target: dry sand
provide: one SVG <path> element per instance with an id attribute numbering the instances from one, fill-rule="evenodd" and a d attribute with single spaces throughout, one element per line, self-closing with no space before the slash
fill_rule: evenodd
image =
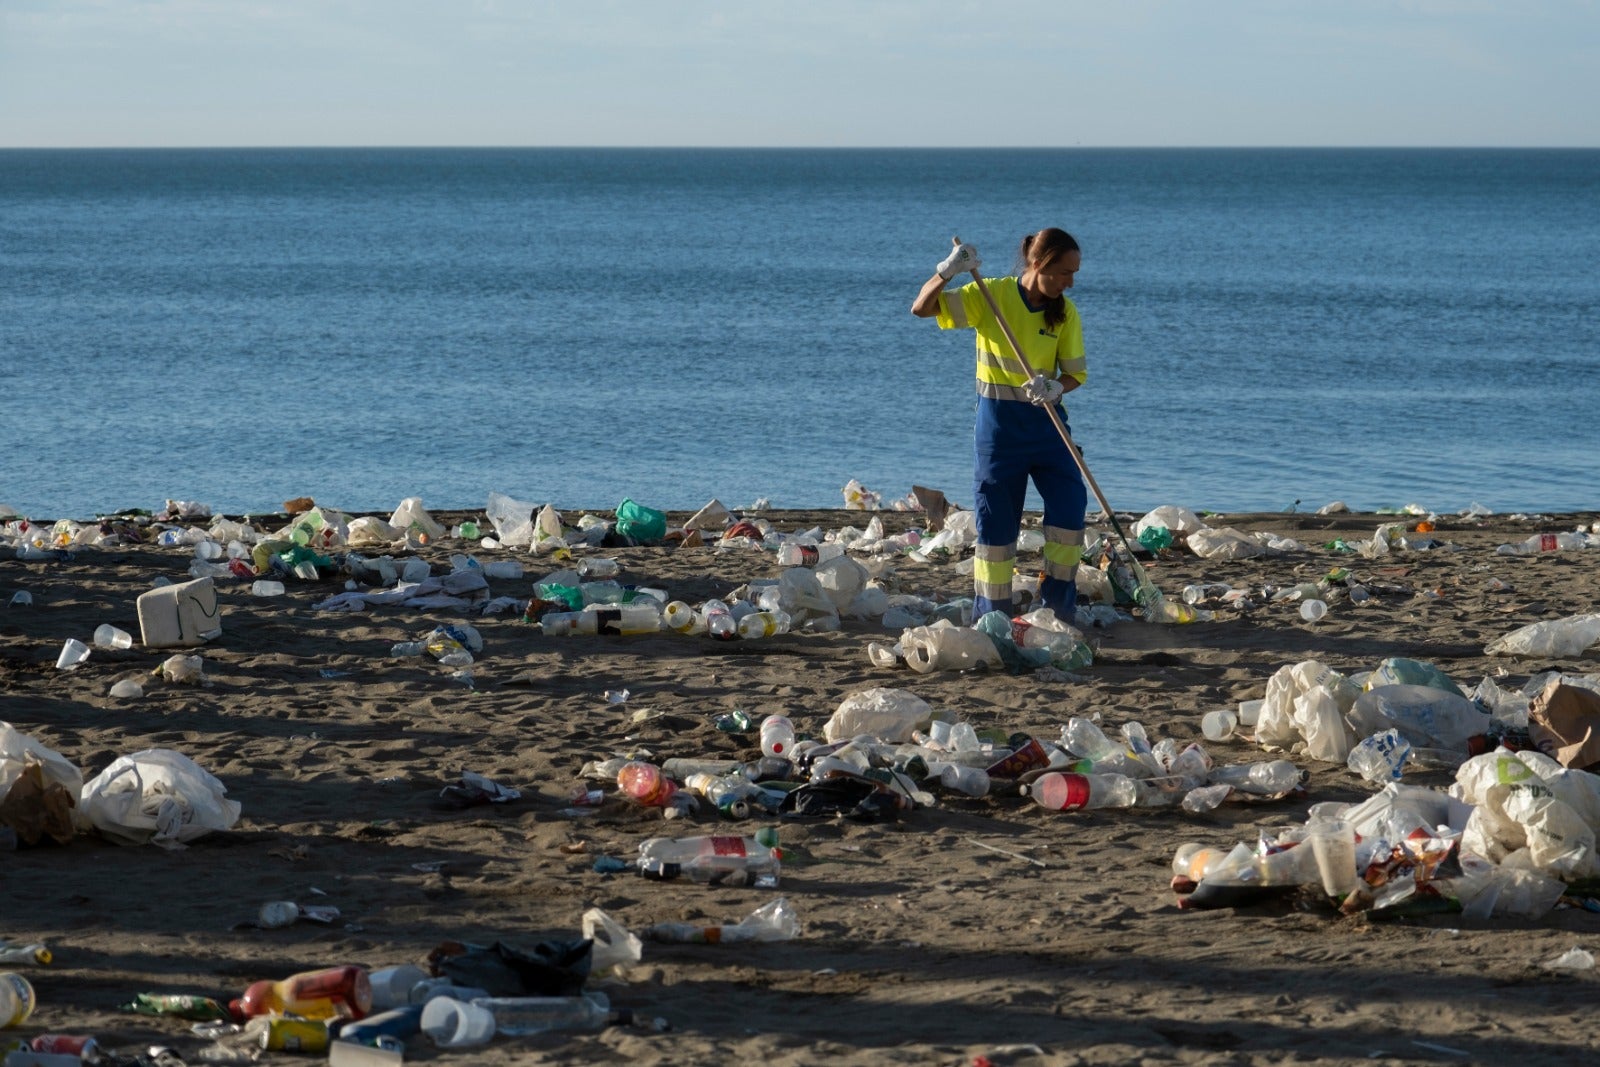
<path id="1" fill-rule="evenodd" d="M 41 1004 L 21 1033 L 94 1032 L 110 1047 L 162 1043 L 198 1050 L 184 1023 L 117 1011 L 141 990 L 235 996 L 249 981 L 345 962 L 378 967 L 422 959 L 440 940 L 534 942 L 576 937 L 581 911 L 596 904 L 632 929 L 663 920 L 734 921 L 771 898 L 771 891 L 654 882 L 592 870 L 597 855 L 631 856 L 643 837 L 728 829 L 714 812 L 674 823 L 615 798 L 587 818 L 561 814 L 585 761 L 617 754 L 757 756 L 756 736 L 718 733 L 710 719 L 733 708 L 789 714 L 803 734 L 817 732 L 845 695 L 870 686 L 902 686 L 976 724 L 1055 737 L 1070 714 L 1142 721 L 1153 737 L 1198 738 L 1201 713 L 1259 696 L 1276 668 L 1311 657 L 1357 672 L 1395 654 L 1433 662 L 1467 685 L 1503 669 L 1508 687 L 1552 666 L 1591 672 L 1596 664 L 1491 660 L 1483 644 L 1522 624 L 1595 608 L 1599 554 L 1581 551 L 1501 558 L 1493 546 L 1596 517 L 1442 522 L 1433 536 L 1460 549 L 1405 553 L 1375 562 L 1324 550 L 1333 537 L 1368 538 L 1385 516 L 1231 515 L 1212 523 L 1287 533 L 1310 546 L 1305 553 L 1220 564 L 1177 555 L 1149 569 L 1170 596 L 1191 580 L 1285 586 L 1346 565 L 1373 582 L 1377 596 L 1308 625 L 1290 603 L 1220 614 L 1216 623 L 1166 627 L 1126 621 L 1096 635 L 1098 662 L 1077 681 L 1053 682 L 1001 673 L 919 675 L 872 668 L 863 649 L 884 630 L 852 622 L 840 633 L 732 643 L 676 636 L 546 638 L 516 617 L 472 618 L 487 642 L 470 690 L 432 661 L 389 659 L 388 647 L 462 615 L 391 608 L 333 615 L 311 609 L 339 583 L 292 583 L 285 598 L 252 598 L 248 583 L 220 583 L 226 633 L 204 649 L 207 689 L 149 681 L 143 700 L 110 699 L 111 684 L 159 666 L 161 650 L 99 651 L 72 673 L 53 668 L 61 643 L 108 621 L 138 635 L 134 601 L 156 575 L 183 578 L 189 550 L 143 546 L 81 551 L 72 561 L 0 561 L 0 604 L 27 588 L 33 608 L 0 608 L 1 716 L 95 775 L 117 756 L 153 746 L 178 749 L 218 776 L 244 808 L 238 827 L 179 851 L 113 845 L 91 836 L 0 857 L 7 902 L 0 938 L 48 943 L 57 964 L 28 970 Z M 1577 943 L 1596 950 L 1600 916 L 1569 908 L 1536 923 L 1474 923 L 1455 916 L 1382 924 L 1288 903 L 1213 912 L 1179 911 L 1168 887 L 1172 851 L 1186 839 L 1226 844 L 1301 818 L 1310 802 L 1359 799 L 1372 789 L 1342 768 L 1312 764 L 1308 798 L 1191 816 L 1176 812 L 1053 813 L 1014 795 L 948 799 L 891 823 L 785 822 L 783 888 L 804 925 L 794 942 L 737 946 L 646 945 L 644 961 L 608 990 L 616 1004 L 671 1021 L 672 1031 L 551 1035 L 451 1053 L 413 1040 L 408 1059 L 468 1063 L 1020 1064 L 1369 1062 L 1571 1064 L 1594 1056 L 1596 972 L 1562 976 L 1536 967 Z M 662 586 L 691 603 L 779 571 L 771 555 L 744 549 L 615 549 L 629 582 Z M 340 922 L 267 931 L 233 928 L 271 898 L 337 905 Z M 443 812 L 433 800 L 466 769 L 524 791 L 519 803 Z M 893 570 L 899 589 L 946 599 L 970 593 L 951 565 L 901 561 Z M 863 524 L 859 511 L 775 512 L 780 529 Z M 1237 739 L 1211 748 L 1220 762 L 1262 758 Z M 491 583 L 495 593 L 527 595 L 527 580 Z M 458 542 L 424 551 L 439 570 Z M 918 517 L 885 512 L 891 534 Z M 1407 780 L 1444 786 L 1450 776 L 1432 771 Z M 632 698 L 618 707 L 602 695 L 624 687 Z"/>

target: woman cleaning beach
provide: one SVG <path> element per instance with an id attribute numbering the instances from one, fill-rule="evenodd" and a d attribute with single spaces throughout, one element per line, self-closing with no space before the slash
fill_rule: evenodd
<path id="1" fill-rule="evenodd" d="M 982 266 L 975 247 L 959 244 L 922 287 L 910 311 L 920 318 L 935 318 L 941 329 L 971 328 L 976 331 L 978 404 L 975 433 L 975 506 L 978 540 L 974 574 L 974 618 L 996 609 L 1013 615 L 1012 588 L 1016 551 L 1028 480 L 1032 479 L 1044 502 L 1042 602 L 1066 622 L 1074 621 L 1076 598 L 1075 572 L 1082 553 L 1087 494 L 1080 472 L 1045 410 L 1086 380 L 1086 366 L 1080 319 L 1075 305 L 1064 296 L 1081 264 L 1081 250 L 1072 236 L 1061 229 L 1047 228 L 1022 238 L 1019 254 L 1020 275 L 988 280 L 988 286 L 1034 374 L 1027 378 L 1017 370 L 1005 334 L 975 281 L 947 292 L 943 287 L 956 275 Z"/>

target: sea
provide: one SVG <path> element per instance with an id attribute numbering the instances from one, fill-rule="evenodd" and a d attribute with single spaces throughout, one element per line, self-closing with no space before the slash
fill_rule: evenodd
<path id="1" fill-rule="evenodd" d="M 295 496 L 355 512 L 387 512 L 411 496 L 430 509 L 482 508 L 491 492 L 564 509 L 611 509 L 627 498 L 651 508 L 840 507 L 852 479 L 890 504 L 921 484 L 971 507 L 974 349 L 970 336 L 909 315 L 910 302 L 957 235 L 978 247 L 990 279 L 1013 273 L 1021 237 L 1045 225 L 1068 229 L 1084 250 L 1073 298 L 1084 322 L 1089 381 L 1068 398 L 1071 431 L 1109 505 L 1129 513 L 1169 504 L 1210 511 L 1423 508 L 1561 512 L 1599 508 L 1600 151 L 1450 149 L 265 149 L 0 151 L 0 503 L 31 517 L 81 517 L 184 500 L 232 514 L 275 510 Z"/>

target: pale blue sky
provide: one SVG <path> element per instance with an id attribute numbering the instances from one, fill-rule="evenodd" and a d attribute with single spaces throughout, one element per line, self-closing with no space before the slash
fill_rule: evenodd
<path id="1" fill-rule="evenodd" d="M 1368 145 L 1600 146 L 1600 5 L 1594 0 L 1058 0 L 785 0 L 0 0 L 0 147 L 290 145 L 1094 146 Z"/>

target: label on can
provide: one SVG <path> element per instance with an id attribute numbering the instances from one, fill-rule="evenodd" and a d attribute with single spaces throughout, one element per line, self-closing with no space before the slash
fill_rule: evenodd
<path id="1" fill-rule="evenodd" d="M 273 1016 L 262 1019 L 259 1037 L 261 1048 L 269 1050 L 316 1052 L 325 1051 L 330 1040 L 326 1023 L 315 1020 Z"/>
<path id="2" fill-rule="evenodd" d="M 1553 551 L 1559 548 L 1557 535 L 1548 533 L 1540 534 L 1540 540 L 1539 547 L 1541 551 Z"/>
<path id="3" fill-rule="evenodd" d="M 45 1034 L 34 1038 L 30 1044 L 34 1052 L 73 1055 L 83 1058 L 96 1050 L 98 1046 L 94 1037 L 85 1035 Z"/>

